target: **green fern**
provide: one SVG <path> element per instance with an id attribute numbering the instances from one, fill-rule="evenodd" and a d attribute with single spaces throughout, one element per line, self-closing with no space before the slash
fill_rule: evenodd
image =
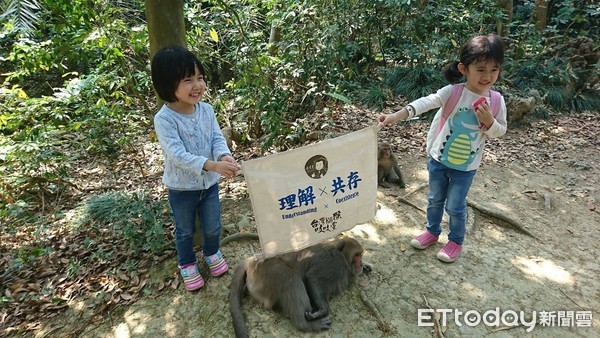
<path id="1" fill-rule="evenodd" d="M 528 64 L 523 64 L 516 67 L 511 75 L 513 79 L 513 85 L 519 89 L 540 88 L 544 88 L 548 86 L 545 80 L 548 77 L 543 72 L 543 67 L 541 67 L 537 64 L 533 63 L 526 63 Z"/>
<path id="2" fill-rule="evenodd" d="M 106 233 L 107 229 L 112 229 L 108 232 L 119 233 L 123 240 L 127 241 L 133 252 L 152 251 L 159 251 L 165 248 L 166 242 L 164 235 L 163 225 L 166 221 L 163 214 L 168 208 L 164 201 L 156 201 L 149 195 L 143 192 L 126 193 L 122 192 L 112 192 L 92 197 L 81 206 L 81 216 L 75 223 L 79 228 L 92 225 L 104 230 L 99 233 Z"/>
<path id="3" fill-rule="evenodd" d="M 584 91 L 580 93 L 577 93 L 570 98 L 569 103 L 570 108 L 574 111 L 596 111 L 600 110 L 600 99 L 597 91 L 587 90 L 589 91 Z"/>
<path id="4" fill-rule="evenodd" d="M 0 19 L 12 18 L 16 29 L 28 34 L 34 30 L 35 30 L 36 26 L 40 19 L 38 13 L 41 9 L 41 8 L 37 0 L 0 0 Z"/>
<path id="5" fill-rule="evenodd" d="M 564 108 L 565 104 L 565 98 L 566 94 L 564 89 L 560 87 L 550 87 L 547 91 L 544 97 L 544 103 L 548 104 L 548 105 L 558 109 Z"/>
<path id="6" fill-rule="evenodd" d="M 392 92 L 393 96 L 400 95 L 405 97 L 409 100 L 414 100 L 421 97 L 426 96 L 436 91 L 444 85 L 444 81 L 439 71 L 436 71 L 429 68 L 421 67 L 404 68 L 400 67 L 389 71 L 385 76 L 384 83 Z"/>
<path id="7" fill-rule="evenodd" d="M 540 108 L 536 108 L 533 113 L 532 116 L 539 119 L 548 119 L 550 116 L 550 112 L 544 107 L 538 107 Z"/>
<path id="8" fill-rule="evenodd" d="M 380 110 L 383 109 L 388 98 L 388 94 L 387 94 L 386 90 L 374 84 L 372 84 L 366 88 L 359 91 L 358 94 L 360 101 L 366 105 L 371 108 L 375 108 Z"/>

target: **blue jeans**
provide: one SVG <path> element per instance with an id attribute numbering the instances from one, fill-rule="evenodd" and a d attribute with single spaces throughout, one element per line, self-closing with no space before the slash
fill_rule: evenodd
<path id="1" fill-rule="evenodd" d="M 438 236 L 442 230 L 440 224 L 442 220 L 444 208 L 449 216 L 449 225 L 450 231 L 448 235 L 448 239 L 460 245 L 462 245 L 464 239 L 466 226 L 466 209 L 467 205 L 466 200 L 467 195 L 477 170 L 467 171 L 462 171 L 450 168 L 436 161 L 430 157 L 428 161 L 429 183 L 429 188 L 427 214 L 427 230 L 433 235 Z"/>
<path id="2" fill-rule="evenodd" d="M 214 184 L 213 186 L 205 190 L 191 191 L 185 191 L 169 190 L 168 197 L 174 217 L 175 225 L 175 239 L 178 258 L 178 264 L 181 266 L 197 262 L 193 248 L 193 236 L 196 229 L 195 222 L 197 213 L 199 215 L 201 228 L 203 235 L 203 244 L 202 246 L 205 257 L 215 254 L 219 249 L 219 244 L 221 236 L 221 209 L 218 190 L 218 184 Z"/>

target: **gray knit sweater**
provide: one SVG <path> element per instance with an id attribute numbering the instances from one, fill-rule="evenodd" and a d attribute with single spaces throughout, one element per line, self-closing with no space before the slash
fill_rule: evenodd
<path id="1" fill-rule="evenodd" d="M 231 155 L 218 123 L 212 106 L 203 102 L 196 104 L 194 113 L 190 115 L 181 114 L 169 108 L 168 103 L 162 106 L 154 118 L 155 130 L 164 155 L 164 172 L 162 181 L 169 189 L 178 190 L 198 190 L 207 189 L 218 182 L 220 175 L 216 172 L 210 172 L 202 169 L 207 160 L 217 161 L 222 155 Z"/>

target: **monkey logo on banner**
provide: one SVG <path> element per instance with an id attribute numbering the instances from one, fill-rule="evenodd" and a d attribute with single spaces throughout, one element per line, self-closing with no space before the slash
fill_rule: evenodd
<path id="1" fill-rule="evenodd" d="M 372 220 L 376 211 L 377 181 L 377 126 L 373 126 L 332 139 L 258 159 L 243 162 L 242 167 L 247 184 L 257 225 L 260 242 L 264 256 L 269 257 L 288 252 L 300 250 L 333 237 L 359 224 Z"/>

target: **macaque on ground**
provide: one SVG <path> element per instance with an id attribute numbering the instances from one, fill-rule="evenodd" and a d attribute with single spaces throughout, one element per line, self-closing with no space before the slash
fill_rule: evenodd
<path id="1" fill-rule="evenodd" d="M 331 297 L 342 292 L 354 283 L 357 276 L 361 273 L 370 271 L 370 267 L 362 262 L 363 247 L 355 240 L 350 238 L 341 239 L 317 244 L 302 250 L 264 259 L 249 257 L 238 264 L 235 269 L 229 295 L 230 307 L 235 333 L 238 338 L 248 336 L 242 310 L 243 291 L 247 288 L 251 296 L 267 309 L 278 310 L 291 320 L 293 325 L 300 331 L 309 332 L 327 330 L 331 324 L 329 302 Z"/>

